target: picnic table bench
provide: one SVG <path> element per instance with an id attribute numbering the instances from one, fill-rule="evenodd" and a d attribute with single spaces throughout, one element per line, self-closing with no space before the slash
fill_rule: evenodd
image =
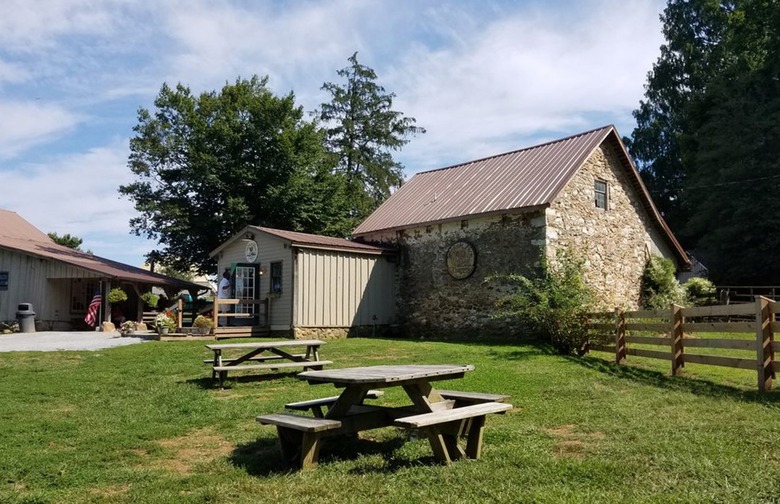
<path id="1" fill-rule="evenodd" d="M 204 345 L 215 354 L 213 359 L 206 359 L 203 363 L 212 364 L 212 379 L 219 378 L 220 389 L 224 386 L 224 381 L 230 371 L 275 370 L 293 368 L 322 370 L 325 365 L 332 364 L 332 361 L 320 360 L 318 348 L 325 343 L 320 340 L 284 340 L 282 341 L 216 344 Z M 288 351 L 290 347 L 307 347 L 304 353 Z M 225 350 L 238 352 L 238 355 L 226 358 L 222 355 Z"/>

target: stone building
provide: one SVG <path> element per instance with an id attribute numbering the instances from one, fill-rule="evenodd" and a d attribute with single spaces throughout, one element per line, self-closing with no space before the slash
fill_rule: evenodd
<path id="1" fill-rule="evenodd" d="M 640 277 L 649 254 L 671 258 L 679 268 L 688 266 L 688 258 L 655 207 L 614 126 L 608 126 L 541 145 L 415 175 L 353 231 L 354 240 L 399 248 L 400 256 L 396 287 L 396 318 L 405 334 L 446 333 L 472 330 L 505 332 L 507 328 L 493 318 L 498 291 L 494 282 L 485 282 L 492 275 L 513 273 L 530 274 L 544 256 L 554 260 L 557 250 L 569 249 L 585 261 L 585 280 L 596 291 L 601 308 L 638 306 Z"/>

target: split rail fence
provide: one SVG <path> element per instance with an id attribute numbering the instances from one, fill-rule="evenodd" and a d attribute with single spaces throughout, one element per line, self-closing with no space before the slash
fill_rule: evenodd
<path id="1" fill-rule="evenodd" d="M 780 367 L 775 359 L 775 354 L 780 348 L 780 344 L 774 341 L 774 335 L 780 328 L 780 324 L 776 320 L 776 314 L 780 312 L 780 303 L 757 295 L 754 302 L 748 303 L 685 308 L 675 305 L 666 310 L 647 310 L 592 313 L 588 315 L 589 340 L 585 348 L 589 350 L 612 352 L 618 364 L 625 364 L 628 356 L 646 357 L 671 361 L 672 375 L 680 375 L 686 362 L 752 370 L 757 373 L 757 384 L 760 391 L 770 391 L 776 373 Z M 687 352 L 700 348 L 742 351 L 742 356 L 707 355 Z M 735 338 L 703 337 L 707 333 L 737 333 Z M 746 351 L 755 353 L 755 357 L 748 359 Z M 643 345 L 635 348 L 632 344 Z"/>

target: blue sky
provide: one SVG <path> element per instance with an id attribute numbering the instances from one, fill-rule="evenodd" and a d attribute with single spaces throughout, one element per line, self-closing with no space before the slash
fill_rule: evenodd
<path id="1" fill-rule="evenodd" d="M 126 164 L 138 107 L 150 107 L 163 82 L 187 84 L 194 92 L 215 90 L 240 76 L 269 75 L 269 87 L 279 95 L 294 91 L 298 103 L 310 112 L 328 98 L 319 88 L 326 81 L 338 82 L 337 70 L 348 65 L 347 58 L 357 50 L 359 61 L 377 71 L 379 83 L 397 95 L 394 106 L 429 131 L 411 141 L 398 157 L 406 166 L 406 175 L 524 147 L 613 123 L 622 135 L 629 135 L 635 124 L 631 114 L 642 97 L 645 80 L 663 42 L 659 17 L 666 2 L 657 0 L 455 1 L 428 2 L 419 0 L 247 1 L 168 0 L 163 2 L 123 0 L 0 0 L 0 208 L 14 211 L 45 232 L 67 233 L 84 238 L 83 247 L 111 259 L 139 266 L 155 243 L 130 235 L 128 222 L 135 214 L 131 201 L 119 197 L 117 187 L 133 179 Z"/>

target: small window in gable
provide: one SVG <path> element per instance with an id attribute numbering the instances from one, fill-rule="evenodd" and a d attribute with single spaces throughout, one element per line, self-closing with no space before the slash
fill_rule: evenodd
<path id="1" fill-rule="evenodd" d="M 9 274 L 6 270 L 5 272 L 0 272 L 0 291 L 7 291 L 8 289 L 8 282 Z"/>
<path id="2" fill-rule="evenodd" d="M 595 202 L 595 206 L 602 209 L 607 210 L 608 194 L 607 195 L 608 188 L 607 183 L 603 181 L 596 180 L 594 184 Z"/>

